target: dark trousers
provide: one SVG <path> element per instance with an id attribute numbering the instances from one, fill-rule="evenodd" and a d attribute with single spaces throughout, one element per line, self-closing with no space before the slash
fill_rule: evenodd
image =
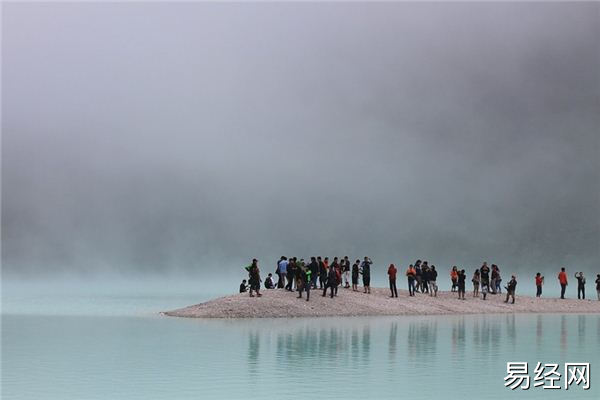
<path id="1" fill-rule="evenodd" d="M 288 283 L 285 288 L 286 289 L 290 291 L 294 290 L 293 289 L 293 285 L 295 278 L 294 274 L 290 273 L 287 274 Z"/>
<path id="2" fill-rule="evenodd" d="M 326 295 L 327 289 L 330 288 L 331 290 L 331 292 L 330 297 L 333 298 L 334 296 L 334 290 L 336 293 L 337 289 L 337 285 L 331 284 L 329 282 L 325 284 L 323 291 L 323 297 L 327 296 Z"/>
<path id="3" fill-rule="evenodd" d="M 390 278 L 389 281 L 390 288 L 391 292 L 391 297 L 398 297 L 397 289 L 396 284 L 396 279 L 394 278 L 395 279 Z"/>
<path id="4" fill-rule="evenodd" d="M 582 299 L 581 298 L 585 299 L 585 286 L 581 285 L 579 285 L 578 288 L 578 299 Z"/>
<path id="5" fill-rule="evenodd" d="M 326 277 L 321 275 L 319 278 L 319 287 L 320 289 L 324 288 L 324 287 L 326 284 Z"/>
<path id="6" fill-rule="evenodd" d="M 311 284 L 312 288 L 316 289 L 316 284 L 318 277 L 315 273 L 311 278 Z"/>
<path id="7" fill-rule="evenodd" d="M 298 298 L 302 298 L 302 292 L 306 290 L 307 300 L 308 301 L 310 297 L 310 291 L 311 287 L 310 282 L 309 283 L 304 285 L 303 288 L 299 289 L 299 294 Z"/>
<path id="8" fill-rule="evenodd" d="M 429 293 L 429 282 L 428 280 L 422 279 L 421 288 L 421 292 L 425 293 Z"/>
<path id="9" fill-rule="evenodd" d="M 542 286 L 540 285 L 541 286 L 537 286 L 536 298 L 537 297 L 541 297 L 542 293 Z"/>
<path id="10" fill-rule="evenodd" d="M 509 297 L 512 297 L 512 302 L 514 305 L 515 301 L 514 291 L 508 290 L 505 302 L 507 303 L 509 301 Z"/>
<path id="11" fill-rule="evenodd" d="M 561 299 L 564 299 L 564 297 L 567 285 L 565 284 L 561 284 Z"/>
<path id="12" fill-rule="evenodd" d="M 414 296 L 415 292 L 415 280 L 410 278 L 408 280 L 408 284 L 409 294 L 410 296 Z"/>

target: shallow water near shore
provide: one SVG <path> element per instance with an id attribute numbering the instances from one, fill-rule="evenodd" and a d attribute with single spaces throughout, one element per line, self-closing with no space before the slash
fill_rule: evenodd
<path id="1" fill-rule="evenodd" d="M 19 302 L 11 298 L 12 293 L 3 293 L 2 338 L 2 399 L 227 399 L 327 397 L 337 399 L 391 398 L 502 399 L 507 397 L 541 399 L 546 398 L 600 399 L 600 314 L 580 315 L 478 315 L 456 316 L 211 320 L 162 317 L 148 311 L 158 303 L 169 303 L 160 308 L 190 303 L 186 294 L 169 297 L 167 289 L 156 295 L 139 294 L 123 304 L 122 296 L 114 293 L 97 294 L 94 302 L 88 302 L 89 293 L 70 293 L 67 300 L 52 296 L 26 302 L 27 295 L 22 293 Z M 536 388 L 511 391 L 503 386 L 508 361 L 527 361 L 531 370 L 538 363 L 591 362 L 591 387 L 587 392 L 576 386 L 567 391 Z M 74 301 L 77 305 L 74 312 L 58 312 Z M 32 304 L 44 304 L 36 314 Z"/>

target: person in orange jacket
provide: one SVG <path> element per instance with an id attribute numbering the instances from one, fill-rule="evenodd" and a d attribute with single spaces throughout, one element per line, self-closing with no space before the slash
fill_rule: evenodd
<path id="1" fill-rule="evenodd" d="M 562 299 L 566 298 L 564 297 L 568 283 L 566 271 L 564 267 L 562 267 L 560 272 L 558 275 L 558 279 L 561 286 L 561 299 Z"/>
<path id="2" fill-rule="evenodd" d="M 451 271 L 450 274 L 452 285 L 451 291 L 454 292 L 456 291 L 456 288 L 458 288 L 458 270 L 456 266 L 453 266 Z"/>
<path id="3" fill-rule="evenodd" d="M 406 275 L 408 280 L 409 296 L 414 296 L 415 294 L 415 283 L 416 271 L 413 265 L 411 264 L 408 268 L 406 272 Z"/>

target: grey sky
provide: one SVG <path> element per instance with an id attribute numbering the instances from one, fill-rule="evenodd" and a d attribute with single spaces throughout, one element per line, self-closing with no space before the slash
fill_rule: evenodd
<path id="1" fill-rule="evenodd" d="M 105 4 L 2 4 L 2 211 L 3 267 L 6 274 L 64 271 L 179 272 L 236 268 L 252 256 L 270 265 L 278 255 L 370 255 L 376 263 L 404 264 L 422 257 L 444 268 L 455 263 L 469 268 L 487 260 L 514 269 L 555 268 L 563 264 L 597 270 L 600 257 L 600 3 L 318 4 L 267 3 Z"/>

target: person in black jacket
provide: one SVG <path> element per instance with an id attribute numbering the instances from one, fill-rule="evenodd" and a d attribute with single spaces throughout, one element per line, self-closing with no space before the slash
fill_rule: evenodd
<path id="1" fill-rule="evenodd" d="M 343 268 L 344 286 L 346 288 L 350 288 L 349 277 L 350 279 L 350 262 L 348 256 L 345 256 L 343 260 L 342 259 L 343 264 Z"/>
<path id="2" fill-rule="evenodd" d="M 465 293 L 466 289 L 465 285 L 466 275 L 464 268 L 458 273 L 458 282 L 457 280 L 458 286 L 458 298 L 464 300 L 465 300 Z"/>
<path id="3" fill-rule="evenodd" d="M 246 279 L 243 279 L 240 285 L 239 292 L 240 293 L 245 293 L 247 290 L 247 283 Z"/>
<path id="4" fill-rule="evenodd" d="M 578 282 L 578 299 L 579 299 L 583 298 L 585 301 L 585 288 L 586 280 L 582 271 L 574 275 Z"/>
<path id="5" fill-rule="evenodd" d="M 332 265 L 329 269 L 325 286 L 323 290 L 323 295 L 321 296 L 325 297 L 328 288 L 331 288 L 331 296 L 329 297 L 333 298 L 334 296 L 334 292 L 336 291 L 337 287 L 337 274 L 336 270 Z"/>
<path id="6" fill-rule="evenodd" d="M 310 282 L 311 288 L 317 289 L 316 288 L 316 282 L 318 278 L 319 272 L 319 263 L 318 263 L 316 258 L 315 257 L 311 257 L 311 261 L 308 267 L 311 273 L 311 277 Z"/>
<path id="7" fill-rule="evenodd" d="M 424 260 L 422 266 L 421 271 L 422 275 L 421 280 L 422 278 L 421 285 L 421 292 L 424 293 L 429 293 L 430 267 L 429 269 L 428 262 Z"/>
<path id="8" fill-rule="evenodd" d="M 437 285 L 437 278 L 438 274 L 436 270 L 434 265 L 432 265 L 429 270 L 429 290 L 430 296 L 434 296 L 437 297 L 438 286 Z"/>
<path id="9" fill-rule="evenodd" d="M 517 283 L 516 276 L 512 275 L 507 287 L 505 287 L 507 291 L 507 295 L 506 298 L 505 303 L 508 303 L 509 297 L 512 297 L 512 304 L 516 303 L 515 302 L 515 295 Z"/>
<path id="10" fill-rule="evenodd" d="M 320 256 L 317 259 L 319 266 L 319 289 L 323 289 L 325 285 L 327 278 L 327 272 L 328 272 L 324 262 L 323 261 Z"/>
<path id="11" fill-rule="evenodd" d="M 294 291 L 294 286 L 295 286 L 297 266 L 296 265 L 296 257 L 294 257 L 289 259 L 289 261 L 287 269 L 287 275 L 288 283 L 285 288 L 289 291 Z"/>
<path id="12" fill-rule="evenodd" d="M 360 262 L 361 261 L 357 259 L 352 267 L 352 290 L 354 291 L 358 291 L 358 285 L 359 275 L 360 267 L 359 269 Z"/>
<path id="13" fill-rule="evenodd" d="M 361 265 L 361 271 L 364 289 L 364 293 L 369 293 L 370 295 L 370 280 L 371 274 L 370 270 L 372 262 L 369 258 L 365 256 L 363 261 Z"/>

